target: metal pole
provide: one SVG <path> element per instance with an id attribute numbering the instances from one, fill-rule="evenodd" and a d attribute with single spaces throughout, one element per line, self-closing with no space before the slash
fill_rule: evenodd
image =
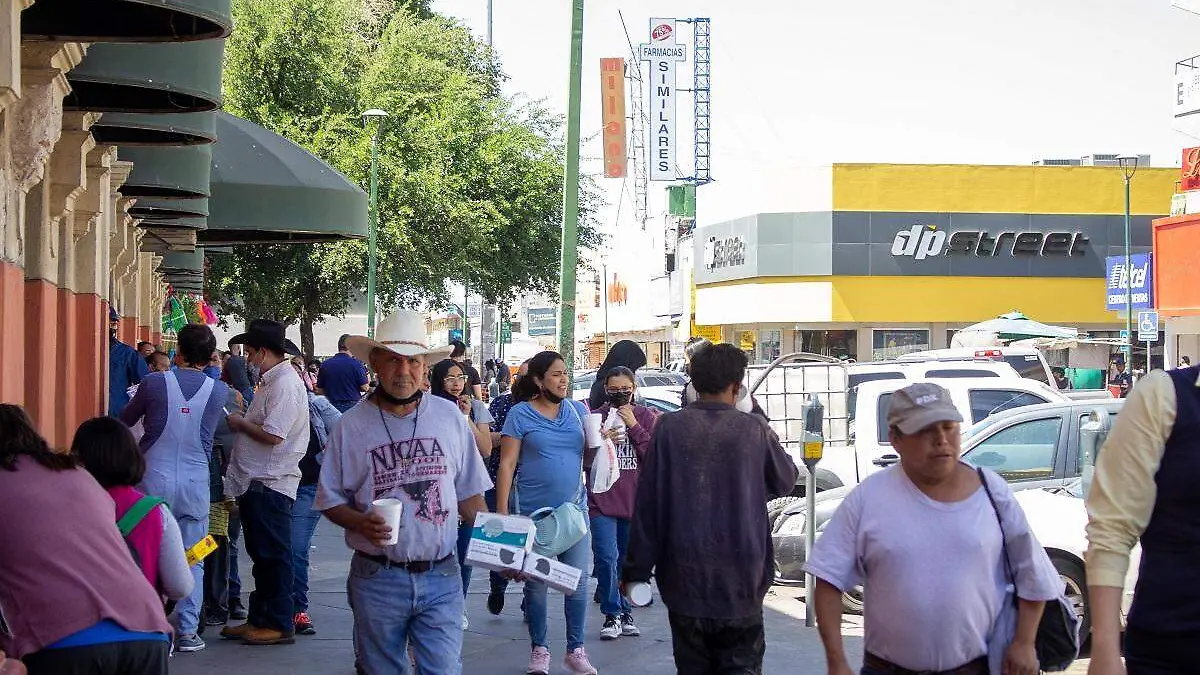
<path id="1" fill-rule="evenodd" d="M 487 44 L 490 49 L 493 45 L 493 0 L 488 0 L 487 5 Z"/>
<path id="2" fill-rule="evenodd" d="M 558 347 L 563 357 L 568 373 L 572 373 L 575 357 L 576 282 L 579 206 L 580 111 L 583 38 L 584 0 L 573 0 L 571 38 L 569 93 L 564 180 L 564 215 L 562 235 L 559 296 L 560 300 Z"/>
<path id="3" fill-rule="evenodd" d="M 464 296 L 463 315 L 464 319 L 463 334 L 463 341 L 469 348 L 470 342 L 470 328 L 469 305 L 469 290 L 468 283 L 464 280 Z"/>
<path id="4" fill-rule="evenodd" d="M 1127 343 L 1128 347 L 1127 356 L 1127 369 L 1132 369 L 1132 346 L 1135 340 L 1133 331 L 1132 312 L 1132 291 L 1131 256 L 1130 213 L 1131 208 L 1130 201 L 1130 190 L 1131 176 L 1126 169 L 1125 179 L 1124 249 L 1125 286 Z"/>
<path id="5" fill-rule="evenodd" d="M 604 304 L 604 330 L 605 354 L 607 355 L 609 348 L 609 326 L 608 319 L 609 305 L 607 281 L 607 268 L 606 263 L 602 263 L 602 273 L 604 276 L 603 282 Z"/>
<path id="6" fill-rule="evenodd" d="M 378 148 L 380 136 L 382 129 L 382 120 L 376 122 L 376 131 L 372 139 L 369 196 L 370 221 L 368 249 L 367 309 L 368 333 L 368 338 L 373 340 L 375 335 L 376 303 L 377 238 L 378 223 L 377 188 L 378 156 Z"/>

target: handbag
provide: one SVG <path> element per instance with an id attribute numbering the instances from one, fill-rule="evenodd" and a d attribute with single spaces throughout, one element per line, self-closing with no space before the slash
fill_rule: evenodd
<path id="1" fill-rule="evenodd" d="M 1035 646 L 1041 671 L 1048 672 L 1058 672 L 1066 670 L 1078 656 L 1080 643 L 1079 635 L 1080 619 L 1061 590 L 1056 600 L 1047 601 L 1035 636 Z M 1011 631 L 1015 633 L 1015 623 L 1019 598 L 1016 579 L 1009 555 L 1003 521 L 983 470 L 977 467 L 977 472 L 996 517 L 1001 532 L 1003 559 L 1006 575 L 1011 585 L 1012 609 L 1005 608 L 1005 613 L 1010 615 Z M 989 644 L 989 651 L 995 645 Z M 1005 642 L 1011 643 L 1011 637 Z"/>
<path id="2" fill-rule="evenodd" d="M 555 557 L 574 546 L 588 535 L 588 521 L 582 509 L 574 502 L 567 502 L 555 508 L 546 507 L 534 511 L 530 516 L 536 527 L 535 540 L 533 548 L 534 552 L 547 557 Z"/>

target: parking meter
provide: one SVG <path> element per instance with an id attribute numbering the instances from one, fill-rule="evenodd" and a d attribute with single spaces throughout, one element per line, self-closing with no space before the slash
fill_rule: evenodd
<path id="1" fill-rule="evenodd" d="M 1104 409 L 1096 408 L 1089 412 L 1081 425 L 1080 432 L 1080 462 L 1083 494 L 1085 499 L 1089 492 L 1099 452 L 1107 437 L 1109 415 Z"/>
<path id="2" fill-rule="evenodd" d="M 815 529 L 816 466 L 823 456 L 823 425 L 824 407 L 817 396 L 811 395 L 802 408 L 802 416 L 804 423 L 804 430 L 802 436 L 803 461 L 807 470 L 805 496 L 807 509 L 805 515 L 805 545 L 806 561 L 811 559 L 816 534 Z M 806 627 L 815 627 L 815 580 L 811 574 L 805 574 L 806 593 Z"/>

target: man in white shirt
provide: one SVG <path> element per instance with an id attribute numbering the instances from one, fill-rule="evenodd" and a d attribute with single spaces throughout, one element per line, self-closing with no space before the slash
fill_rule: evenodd
<path id="1" fill-rule="evenodd" d="M 931 674 L 987 675 L 990 667 L 1007 675 L 1036 675 L 1039 668 L 1034 642 L 1045 601 L 1057 598 L 1061 582 L 1004 480 L 989 470 L 981 473 L 961 462 L 960 415 L 946 390 L 932 383 L 915 383 L 893 394 L 887 418 L 890 442 L 902 459 L 899 464 L 869 477 L 851 492 L 824 529 L 805 568 L 816 577 L 815 609 L 830 675 L 850 675 L 841 635 L 841 592 L 862 582 L 865 589 L 865 648 L 862 675 L 916 672 Z M 1007 547 L 1019 595 L 1016 635 L 1009 645 L 989 655 L 989 640 L 1004 603 L 1011 602 L 1003 559 Z M 996 506 L 980 481 L 985 476 Z M 997 516 L 1005 523 L 1003 540 Z"/>
<path id="2" fill-rule="evenodd" d="M 252 558 L 255 589 L 249 596 L 249 615 L 246 624 L 224 628 L 220 636 L 257 645 L 294 644 L 293 603 L 293 574 L 291 544 L 291 512 L 301 477 L 299 464 L 305 455 L 309 441 L 309 408 L 306 388 L 287 358 L 301 352 L 286 336 L 284 325 L 274 321 L 257 319 L 251 322 L 246 333 L 235 336 L 229 344 L 245 344 L 248 365 L 259 372 L 259 386 L 245 416 L 233 412 L 227 419 L 231 430 L 237 434 L 226 478 L 226 494 L 237 498 L 247 553 Z"/>

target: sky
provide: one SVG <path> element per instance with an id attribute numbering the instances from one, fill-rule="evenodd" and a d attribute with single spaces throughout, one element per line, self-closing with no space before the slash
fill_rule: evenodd
<path id="1" fill-rule="evenodd" d="M 1200 143 L 1200 127 L 1177 131 L 1171 112 L 1173 64 L 1200 51 L 1200 17 L 1171 7 L 1170 0 L 1009 0 L 997 4 L 970 0 L 755 0 L 747 3 L 724 0 L 586 0 L 582 116 L 584 172 L 596 175 L 611 204 L 602 215 L 606 228 L 618 232 L 633 225 L 632 181 L 601 178 L 599 58 L 631 55 L 617 10 L 622 11 L 634 46 L 647 41 L 649 16 L 710 17 L 712 30 L 712 184 L 699 188 L 698 220 L 701 225 L 757 212 L 805 208 L 804 169 L 836 162 L 970 163 L 1025 164 L 1042 157 L 1077 157 L 1093 153 L 1150 153 L 1155 166 L 1178 166 L 1180 148 Z M 554 111 L 567 112 L 570 0 L 494 0 L 493 42 L 508 77 L 507 94 L 545 100 Z M 460 19 L 482 38 L 486 33 L 487 0 L 434 0 L 434 10 Z M 679 166 L 691 174 L 691 96 L 679 92 Z M 677 34 L 688 46 L 689 61 L 680 65 L 678 87 L 690 88 L 691 33 L 688 24 L 678 23 Z M 664 183 L 650 183 L 650 215 L 660 219 L 665 208 Z"/>

